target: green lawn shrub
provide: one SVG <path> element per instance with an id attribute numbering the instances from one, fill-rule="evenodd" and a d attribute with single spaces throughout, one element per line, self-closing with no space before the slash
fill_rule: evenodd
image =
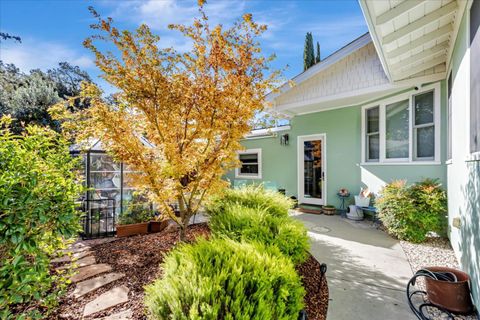
<path id="1" fill-rule="evenodd" d="M 253 208 L 258 208 L 265 209 L 270 214 L 276 216 L 288 216 L 288 210 L 292 208 L 294 203 L 291 199 L 277 192 L 271 190 L 267 190 L 261 185 L 251 185 L 236 189 L 226 189 L 225 192 L 208 203 L 206 209 L 208 213 L 213 214 L 224 211 L 227 206 L 234 204 L 239 204 L 246 207 Z"/>
<path id="2" fill-rule="evenodd" d="M 381 191 L 376 203 L 379 210 L 379 216 L 389 233 L 401 239 L 419 243 L 424 241 L 429 232 L 444 233 L 446 224 L 445 216 L 447 211 L 447 199 L 446 194 L 437 180 L 426 179 L 412 185 L 408 185 L 405 180 L 398 180 L 386 185 Z"/>
<path id="3" fill-rule="evenodd" d="M 187 319 L 191 320 L 200 319 L 248 320 L 253 319 L 263 320 L 268 319 L 296 319 L 303 306 L 304 291 L 301 281 L 291 261 L 278 252 L 266 251 L 263 245 L 216 238 L 209 241 L 201 239 L 194 244 L 184 244 L 171 251 L 165 258 L 162 266 L 164 275 L 146 288 L 145 302 L 149 319 Z"/>
<path id="4" fill-rule="evenodd" d="M 59 249 L 64 248 L 64 240 L 78 233 L 80 216 L 75 203 L 82 189 L 81 185 L 76 182 L 77 162 L 70 156 L 68 143 L 52 130 L 29 125 L 22 136 L 13 135 L 8 128 L 8 118 L 3 118 L 0 122 L 0 291 L 0 319 L 10 319 L 14 310 L 23 315 L 18 319 L 28 319 L 42 316 L 42 312 L 55 304 L 58 296 L 65 287 L 65 276 L 55 273 L 49 274 L 50 256 Z"/>
<path id="5" fill-rule="evenodd" d="M 270 214 L 268 208 L 262 208 L 246 207 L 237 203 L 224 206 L 222 212 L 211 215 L 209 223 L 212 233 L 216 237 L 227 237 L 234 240 L 241 241 L 255 241 L 260 242 L 268 246 L 274 246 L 287 256 L 296 264 L 304 262 L 308 255 L 309 243 L 306 229 L 302 223 L 293 219 L 288 216 L 279 216 Z"/>

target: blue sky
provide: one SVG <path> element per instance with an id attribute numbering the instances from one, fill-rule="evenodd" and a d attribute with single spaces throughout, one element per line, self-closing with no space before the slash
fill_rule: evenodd
<path id="1" fill-rule="evenodd" d="M 113 90 L 98 78 L 99 73 L 94 64 L 93 57 L 87 49 L 83 48 L 82 41 L 92 33 L 88 25 L 94 22 L 87 8 L 92 5 L 104 17 L 111 16 L 119 28 L 132 30 L 142 23 L 146 23 L 161 36 L 160 46 L 173 46 L 181 51 L 187 49 L 189 44 L 177 32 L 168 30 L 166 26 L 170 23 L 189 23 L 196 14 L 196 1 L 152 0 L 139 1 L 135 0 L 99 0 L 95 1 L 81 0 L 57 0 L 53 1 L 31 0 L 0 0 L 0 30 L 20 36 L 23 43 L 5 42 L 0 43 L 0 59 L 7 63 L 14 63 L 24 71 L 35 68 L 46 69 L 53 67 L 60 61 L 67 61 L 84 69 L 108 92 Z M 288 67 L 282 74 L 288 79 L 303 71 L 303 45 L 306 32 L 312 32 L 315 41 L 320 43 L 323 58 L 368 31 L 357 0 L 322 1 L 318 0 L 298 1 L 238 1 L 230 0 L 216 1 L 210 0 L 205 7 L 212 23 L 229 24 L 246 12 L 252 13 L 255 21 L 266 24 L 270 27 L 261 40 L 263 52 L 276 54 L 277 58 L 272 67 L 278 69 Z"/>

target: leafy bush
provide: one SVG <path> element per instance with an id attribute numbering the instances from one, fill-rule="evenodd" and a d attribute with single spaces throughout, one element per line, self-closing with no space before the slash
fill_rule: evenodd
<path id="1" fill-rule="evenodd" d="M 145 304 L 150 319 L 260 319 L 296 319 L 303 305 L 304 289 L 291 261 L 279 253 L 268 252 L 259 244 L 240 243 L 227 239 L 214 239 L 209 241 L 201 239 L 194 245 L 189 244 L 178 247 L 167 255 L 163 263 L 163 278 L 157 280 L 146 288 Z"/>
<path id="2" fill-rule="evenodd" d="M 64 245 L 64 239 L 76 235 L 79 230 L 80 213 L 76 211 L 75 201 L 83 188 L 76 182 L 76 161 L 70 156 L 68 145 L 58 134 L 51 130 L 34 126 L 27 127 L 23 136 L 13 135 L 8 128 L 8 119 L 2 117 L 0 135 L 0 290 L 0 319 L 10 318 L 13 308 L 28 310 L 29 304 L 46 308 L 57 301 L 57 294 L 61 291 L 64 278 L 61 274 L 49 274 L 50 256 Z M 29 316 L 40 316 L 38 307 Z M 23 315 L 27 317 L 27 311 Z"/>
<path id="3" fill-rule="evenodd" d="M 277 192 L 265 189 L 261 186 L 248 185 L 239 189 L 226 189 L 222 195 L 212 200 L 207 206 L 207 212 L 213 214 L 224 211 L 226 207 L 232 204 L 239 204 L 246 207 L 253 208 L 258 208 L 265 209 L 270 214 L 276 216 L 288 216 L 288 210 L 293 207 L 293 201 L 289 198 Z"/>
<path id="4" fill-rule="evenodd" d="M 444 232 L 445 220 L 444 216 L 447 210 L 447 200 L 445 191 L 441 189 L 441 185 L 435 180 L 427 179 L 409 186 L 404 180 L 395 181 L 387 185 L 381 190 L 379 198 L 375 201 L 379 211 L 379 215 L 389 233 L 393 234 L 398 238 L 414 242 L 421 242 L 425 240 L 428 232 L 435 232 L 440 233 Z"/>
<path id="5" fill-rule="evenodd" d="M 292 259 L 295 264 L 304 262 L 307 257 L 309 246 L 307 231 L 301 222 L 294 220 L 287 216 L 278 216 L 270 214 L 268 208 L 255 208 L 247 207 L 237 204 L 231 204 L 223 207 L 223 212 L 211 215 L 209 223 L 212 232 L 214 236 L 221 237 L 225 236 L 234 240 L 257 241 L 269 246 L 276 246 L 283 253 Z"/>

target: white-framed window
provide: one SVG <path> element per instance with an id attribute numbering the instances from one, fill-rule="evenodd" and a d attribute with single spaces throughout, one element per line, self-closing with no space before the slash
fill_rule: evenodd
<path id="1" fill-rule="evenodd" d="M 362 108 L 362 163 L 397 164 L 411 163 L 439 163 L 440 159 L 440 83 L 427 86 L 380 101 Z"/>
<path id="2" fill-rule="evenodd" d="M 249 150 L 239 151 L 238 153 L 238 157 L 241 163 L 240 167 L 235 169 L 235 178 L 252 179 L 262 179 L 262 149 L 247 149 Z"/>

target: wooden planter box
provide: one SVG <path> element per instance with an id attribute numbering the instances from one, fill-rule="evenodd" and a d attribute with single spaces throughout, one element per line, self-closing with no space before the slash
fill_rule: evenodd
<path id="1" fill-rule="evenodd" d="M 322 212 L 326 215 L 333 215 L 335 214 L 337 209 L 335 207 L 331 208 L 333 207 L 322 207 Z"/>
<path id="2" fill-rule="evenodd" d="M 163 221 L 150 221 L 149 224 L 149 232 L 151 233 L 155 233 L 163 231 L 168 225 L 169 223 L 168 219 Z"/>
<path id="3" fill-rule="evenodd" d="M 124 237 L 134 235 L 143 234 L 147 234 L 148 232 L 148 222 L 144 223 L 142 223 L 123 225 L 117 225 L 116 228 L 116 233 L 117 237 Z"/>

